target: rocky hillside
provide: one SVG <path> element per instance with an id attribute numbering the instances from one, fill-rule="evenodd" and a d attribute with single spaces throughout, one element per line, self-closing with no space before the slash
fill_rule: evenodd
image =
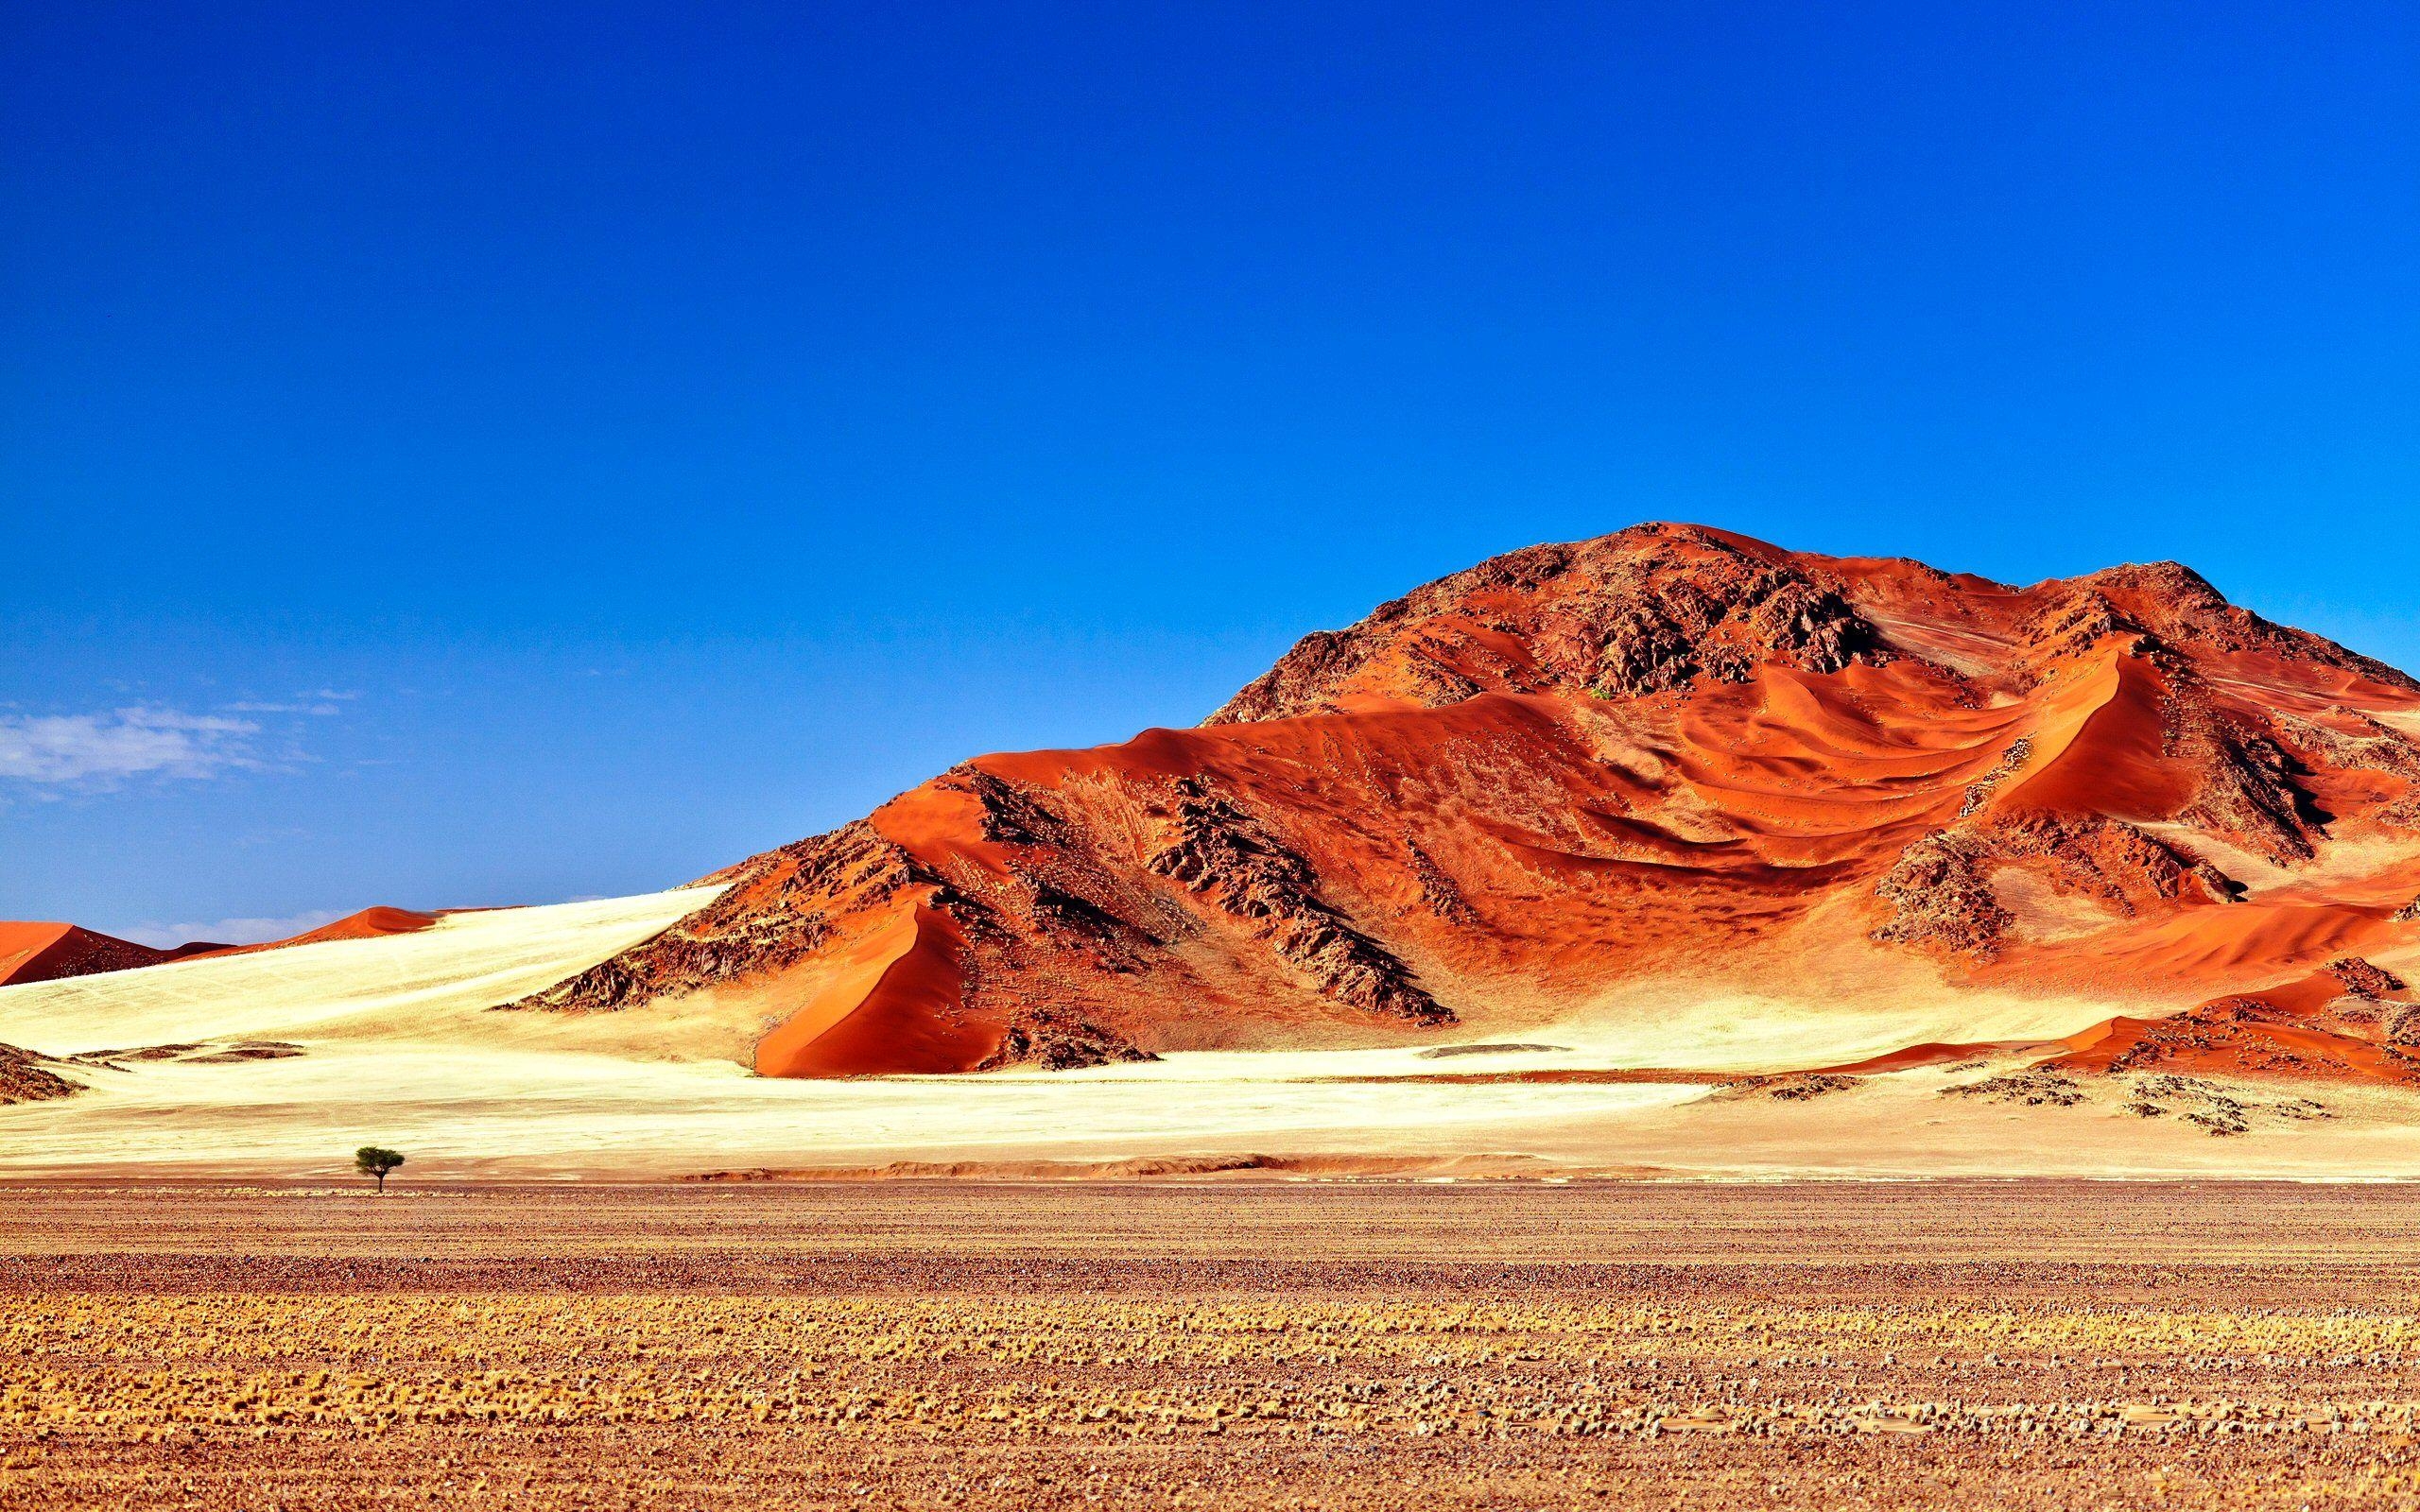
<path id="1" fill-rule="evenodd" d="M 1197 729 L 1151 730 L 1116 747 L 977 757 L 850 824 L 729 868 L 721 899 L 667 934 L 508 1009 L 588 1014 L 710 995 L 743 995 L 766 1014 L 758 1069 L 785 1076 L 1083 1066 L 1179 1049 L 1363 1046 L 1568 1022 L 1622 1010 L 1651 984 L 1793 981 L 1802 990 L 2086 991 L 2152 1017 L 2282 983 L 2420 935 L 2420 687 L 2401 672 L 2239 609 L 2181 565 L 2130 566 L 2020 589 L 1900 560 L 1824 558 L 1700 527 L 1651 524 L 1582 543 L 1519 550 L 1420 589 L 1344 630 L 1312 634 Z"/>

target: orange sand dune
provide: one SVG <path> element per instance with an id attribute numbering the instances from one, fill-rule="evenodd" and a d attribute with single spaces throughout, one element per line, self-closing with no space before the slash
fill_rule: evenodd
<path id="1" fill-rule="evenodd" d="M 0 986 L 52 980 L 147 966 L 171 958 L 175 954 L 61 922 L 0 921 Z"/>
<path id="2" fill-rule="evenodd" d="M 442 915 L 375 904 L 302 934 L 277 940 L 239 946 L 183 947 L 186 952 L 213 955 L 239 954 L 322 942 L 361 939 L 413 933 L 433 926 Z"/>
<path id="3" fill-rule="evenodd" d="M 57 979 L 148 967 L 174 961 L 250 953 L 334 940 L 362 939 L 413 932 L 433 926 L 440 915 L 375 905 L 287 939 L 240 946 L 199 940 L 166 949 L 144 946 L 65 923 L 0 921 L 0 986 Z"/>
<path id="4" fill-rule="evenodd" d="M 2345 1013 L 2324 1005 L 2293 1004 L 2293 994 L 2252 993 L 2220 999 L 2182 1013 L 2153 1020 L 2119 1017 L 2073 1036 L 2067 1052 L 2044 1062 L 2056 1068 L 2094 1072 L 2154 1072 L 2229 1079 L 2262 1077 L 2377 1083 L 2420 1088 L 2420 1045 L 2394 1042 L 2376 1011 Z"/>
<path id="5" fill-rule="evenodd" d="M 2231 993 L 2165 1016 L 2114 1016 L 2055 1042 L 1925 1043 L 1851 1065 L 1823 1068 L 1841 1074 L 1873 1074 L 1987 1056 L 2032 1053 L 2043 1055 L 2036 1066 L 2064 1072 L 2179 1074 L 2232 1081 L 2271 1078 L 2420 1087 L 2420 1005 L 2400 977 L 2359 956 L 2341 956 L 2324 969 L 2266 988 Z"/>
<path id="6" fill-rule="evenodd" d="M 1637 988 L 1682 981 L 1819 1015 L 1931 977 L 1934 994 L 2089 993 L 2144 1020 L 2273 986 L 2337 955 L 2420 949 L 2420 925 L 2394 892 L 2420 888 L 2419 684 L 2389 667 L 2236 608 L 2187 568 L 2152 563 L 2018 588 L 1893 559 L 1820 558 L 1696 526 L 1648 525 L 1589 541 L 1518 551 L 1414 591 L 1344 631 L 1314 633 L 1199 728 L 1149 730 L 1121 745 L 977 757 L 846 826 L 726 868 L 717 902 L 664 936 L 514 1006 L 587 1011 L 728 991 L 794 1006 L 756 1049 L 758 1069 L 781 1076 L 1083 1065 L 1178 1050 L 1380 1046 L 1480 1028 L 1612 1023 Z M 1956 1049 L 1947 1040 L 1899 1053 L 1908 1064 Z"/>

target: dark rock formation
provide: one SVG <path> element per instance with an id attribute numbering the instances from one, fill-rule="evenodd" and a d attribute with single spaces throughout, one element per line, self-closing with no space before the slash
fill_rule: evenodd
<path id="1" fill-rule="evenodd" d="M 1020 1066 L 1035 1066 L 1055 1071 L 1156 1060 L 1158 1056 L 1134 1046 L 1130 1040 L 1089 1022 L 1046 1010 L 1022 1012 L 1011 1018 L 1003 1033 L 999 1048 L 974 1068 L 979 1072 Z"/>
<path id="2" fill-rule="evenodd" d="M 1318 879 L 1306 861 L 1195 779 L 1179 782 L 1179 799 L 1167 843 L 1145 863 L 1150 872 L 1177 882 L 1246 926 L 1336 1003 L 1419 1023 L 1451 1022 L 1455 1015 L 1422 988 L 1409 967 L 1320 898 Z"/>
<path id="3" fill-rule="evenodd" d="M 86 1090 L 83 1084 L 68 1079 L 48 1068 L 64 1063 L 12 1045 L 0 1043 L 0 1105 L 36 1102 L 66 1097 Z"/>

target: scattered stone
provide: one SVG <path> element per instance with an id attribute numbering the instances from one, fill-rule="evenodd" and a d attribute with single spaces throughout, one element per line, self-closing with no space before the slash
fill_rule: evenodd
<path id="1" fill-rule="evenodd" d="M 1857 1077 L 1834 1074 L 1813 1073 L 1794 1073 L 1739 1077 L 1719 1083 L 1712 1095 L 1728 1098 L 1759 1096 L 1785 1101 L 1809 1100 L 1849 1090 L 1858 1085 Z"/>
<path id="2" fill-rule="evenodd" d="M 2031 1069 L 1943 1089 L 1940 1095 L 1977 1097 L 2032 1106 L 2072 1107 L 2086 1101 L 2086 1091 L 2072 1078 L 2055 1072 Z"/>

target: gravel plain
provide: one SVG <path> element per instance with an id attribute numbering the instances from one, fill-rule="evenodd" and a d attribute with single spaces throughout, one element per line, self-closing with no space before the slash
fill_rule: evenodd
<path id="1" fill-rule="evenodd" d="M 1789 1184 L 1253 1182 L 445 1185 L 391 1188 L 33 1185 L 0 1188 L 0 1507 L 1014 1507 L 2420 1506 L 2420 1201 L 2404 1186 L 1987 1182 Z"/>

